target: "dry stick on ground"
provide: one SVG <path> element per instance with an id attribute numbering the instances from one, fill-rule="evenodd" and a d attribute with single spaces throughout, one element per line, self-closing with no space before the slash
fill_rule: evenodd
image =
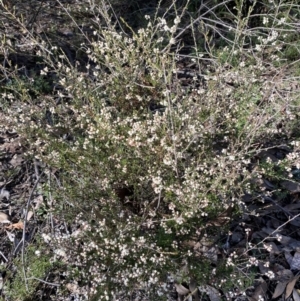
<path id="1" fill-rule="evenodd" d="M 54 234 L 54 226 L 53 217 L 52 213 L 49 213 L 49 217 L 51 226 L 51 233 Z M 54 202 L 53 201 L 51 190 L 49 190 L 49 198 L 51 206 L 52 207 Z M 50 188 L 52 184 L 51 183 L 51 172 L 49 172 L 48 177 L 48 184 Z"/>
<path id="2" fill-rule="evenodd" d="M 20 245 L 21 243 L 22 245 L 22 250 L 21 248 L 22 256 L 21 254 L 22 261 L 22 265 L 25 283 L 26 289 L 28 292 L 28 286 L 25 268 L 25 261 L 24 259 L 25 243 L 26 225 L 29 208 L 31 204 L 33 194 L 37 187 L 38 183 L 39 183 L 41 178 L 44 173 L 44 170 L 38 177 L 37 175 L 37 179 L 32 189 L 28 199 L 27 202 L 25 213 L 23 228 L 22 238 L 15 249 L 16 251 Z"/>

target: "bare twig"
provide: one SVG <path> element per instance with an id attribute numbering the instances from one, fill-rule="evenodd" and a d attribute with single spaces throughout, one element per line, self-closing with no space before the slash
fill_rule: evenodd
<path id="1" fill-rule="evenodd" d="M 42 174 L 43 176 L 44 170 L 38 177 L 32 189 L 28 199 L 25 211 L 25 215 L 24 219 L 23 228 L 22 238 L 21 240 L 15 249 L 15 251 L 17 250 L 20 244 L 22 244 L 22 250 L 21 248 L 22 256 L 21 254 L 22 261 L 22 265 L 25 283 L 26 288 L 28 291 L 28 286 L 25 268 L 25 261 L 24 257 L 25 251 L 25 242 L 26 228 L 27 218 L 32 199 L 33 194 L 36 189 L 38 184 L 40 181 Z"/>
<path id="2" fill-rule="evenodd" d="M 7 263 L 8 261 L 8 260 L 4 254 L 0 251 L 0 254 Z"/>
<path id="3" fill-rule="evenodd" d="M 288 221 L 287 221 L 278 227 L 270 234 L 262 240 L 259 243 L 248 249 L 248 247 L 244 253 L 244 255 L 248 253 L 250 251 L 258 247 L 258 244 L 261 244 L 265 242 L 266 240 L 271 238 L 273 234 L 274 234 L 280 230 L 282 228 L 292 221 L 300 216 L 300 213 L 298 214 L 293 217 L 288 219 Z"/>
<path id="4" fill-rule="evenodd" d="M 57 287 L 61 285 L 56 283 L 51 283 L 43 280 L 39 278 L 34 277 L 30 277 L 26 279 L 29 280 L 33 279 L 39 281 L 48 285 L 54 286 L 58 286 Z"/>

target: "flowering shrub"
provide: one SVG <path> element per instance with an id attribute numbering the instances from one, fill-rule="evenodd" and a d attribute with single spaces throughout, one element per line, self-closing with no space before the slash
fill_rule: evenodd
<path id="1" fill-rule="evenodd" d="M 129 35 L 115 30 L 111 23 L 94 31 L 94 38 L 89 45 L 81 45 L 89 60 L 84 69 L 66 63 L 66 57 L 55 47 L 48 46 L 54 57 L 40 49 L 40 55 L 44 56 L 47 65 L 41 72 L 41 76 L 56 74 L 61 88 L 58 94 L 59 101 L 52 95 L 41 95 L 34 100 L 25 91 L 18 100 L 15 93 L 2 93 L 3 102 L 7 102 L 6 126 L 23 134 L 27 144 L 26 155 L 46 164 L 45 173 L 49 179 L 53 177 L 58 179 L 44 186 L 55 195 L 52 209 L 56 217 L 78 228 L 65 235 L 54 233 L 48 242 L 69 269 L 66 276 L 77 284 L 83 299 L 112 300 L 122 293 L 144 288 L 152 300 L 165 300 L 167 293 L 163 281 L 170 275 L 176 276 L 179 283 L 193 277 L 199 285 L 205 281 L 224 287 L 236 279 L 242 280 L 242 269 L 238 270 L 234 252 L 211 273 L 219 254 L 216 250 L 212 259 L 205 250 L 196 252 L 196 242 L 207 236 L 212 246 L 217 237 L 227 237 L 230 219 L 245 210 L 242 197 L 246 193 L 252 193 L 255 186 L 252 182 L 264 176 L 287 178 L 290 166 L 299 166 L 299 135 L 294 131 L 299 122 L 297 108 L 300 104 L 293 91 L 288 92 L 284 101 L 276 89 L 285 90 L 289 83 L 275 63 L 281 60 L 275 49 L 265 58 L 265 53 L 271 44 L 279 51 L 282 47 L 277 42 L 279 30 L 274 26 L 257 37 L 257 44 L 247 49 L 243 44 L 253 33 L 247 31 L 246 26 L 234 29 L 239 37 L 232 45 L 205 54 L 211 61 L 208 71 L 202 72 L 204 58 L 198 54 L 189 60 L 199 67 L 186 89 L 178 77 L 182 54 L 172 46 L 179 45 L 178 35 L 184 11 L 171 21 L 161 17 L 144 17 L 149 24 Z M 282 172 L 272 175 L 272 162 L 256 163 L 253 159 L 265 149 L 274 147 L 284 132 L 287 144 L 294 150 L 277 164 Z M 253 256 L 242 262 L 246 268 L 257 265 L 257 259 Z M 279 28 L 285 21 L 282 16 L 275 25 Z M 284 119 L 284 129 L 279 128 L 280 119 Z M 266 26 L 270 20 L 263 16 L 263 22 Z"/>

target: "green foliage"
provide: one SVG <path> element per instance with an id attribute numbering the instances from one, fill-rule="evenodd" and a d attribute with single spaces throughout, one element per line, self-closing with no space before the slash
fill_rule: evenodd
<path id="1" fill-rule="evenodd" d="M 20 77 L 11 79 L 7 84 L 2 87 L 3 93 L 9 93 L 15 97 L 20 97 L 21 99 L 25 99 L 29 101 L 41 95 L 46 94 L 51 92 L 51 87 L 49 81 L 45 78 L 41 76 L 36 76 L 28 77 L 22 76 Z"/>
<path id="2" fill-rule="evenodd" d="M 173 242 L 175 238 L 175 234 L 173 232 L 171 233 L 166 233 L 164 229 L 163 228 L 159 228 L 157 231 L 155 240 L 157 241 L 157 245 L 165 250 L 166 250 L 170 249 Z"/>
<path id="3" fill-rule="evenodd" d="M 23 263 L 21 258 L 17 258 L 14 261 L 15 269 L 15 273 L 11 273 L 11 271 L 7 271 L 8 273 L 7 277 L 10 281 L 7 286 L 4 287 L 5 294 L 9 300 L 27 300 L 28 297 L 33 296 L 37 288 L 45 276 L 51 269 L 53 265 L 50 261 L 52 255 L 46 251 L 45 246 L 42 245 L 41 244 L 37 250 L 37 246 L 30 246 L 26 248 L 25 259 Z M 37 255 L 36 251 L 39 251 L 39 255 Z"/>

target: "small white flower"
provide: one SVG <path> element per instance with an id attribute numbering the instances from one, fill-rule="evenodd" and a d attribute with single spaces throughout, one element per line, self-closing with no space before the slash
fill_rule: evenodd
<path id="1" fill-rule="evenodd" d="M 48 243 L 53 239 L 47 234 L 43 233 L 42 236 L 42 237 L 46 243 Z"/>
<path id="2" fill-rule="evenodd" d="M 177 25 L 180 23 L 180 18 L 178 15 L 174 20 L 174 24 Z"/>
<path id="3" fill-rule="evenodd" d="M 163 28 L 163 30 L 167 32 L 168 31 L 170 31 L 170 28 L 166 25 L 164 25 Z"/>
<path id="4" fill-rule="evenodd" d="M 173 38 L 170 39 L 170 44 L 172 45 L 176 43 L 176 40 Z"/>
<path id="5" fill-rule="evenodd" d="M 283 24 L 286 20 L 286 18 L 282 17 L 284 18 L 282 18 L 278 21 L 278 25 L 279 25 Z"/>
<path id="6" fill-rule="evenodd" d="M 54 250 L 54 253 L 59 256 L 62 257 L 66 258 L 65 257 L 67 256 L 65 251 L 62 249 L 58 249 Z"/>
<path id="7" fill-rule="evenodd" d="M 249 260 L 250 265 L 258 266 L 258 262 L 259 263 L 257 259 L 254 257 L 250 257 Z"/>
<path id="8" fill-rule="evenodd" d="M 264 299 L 261 295 L 257 296 L 259 297 L 258 300 L 259 301 L 264 301 Z"/>
<path id="9" fill-rule="evenodd" d="M 257 44 L 255 47 L 255 48 L 257 51 L 261 51 L 262 49 L 261 45 Z"/>
<path id="10" fill-rule="evenodd" d="M 171 33 L 175 33 L 177 28 L 175 25 L 171 27 L 170 30 Z"/>
<path id="11" fill-rule="evenodd" d="M 270 279 L 274 279 L 275 277 L 275 275 L 273 271 L 268 271 L 265 275 Z"/>
<path id="12" fill-rule="evenodd" d="M 165 19 L 162 18 L 160 21 L 162 22 L 159 24 L 163 25 L 167 24 Z"/>
<path id="13" fill-rule="evenodd" d="M 47 75 L 48 71 L 49 73 L 48 67 L 46 67 L 42 70 L 41 70 L 40 74 L 43 75 Z"/>

